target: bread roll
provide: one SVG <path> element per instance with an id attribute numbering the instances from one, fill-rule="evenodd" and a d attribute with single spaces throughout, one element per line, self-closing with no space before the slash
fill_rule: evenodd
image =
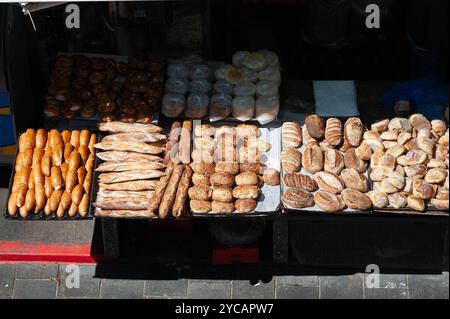
<path id="1" fill-rule="evenodd" d="M 217 162 L 215 168 L 215 172 L 224 172 L 236 175 L 239 173 L 239 164 L 236 162 Z"/>
<path id="2" fill-rule="evenodd" d="M 384 131 L 380 136 L 381 139 L 385 141 L 397 141 L 398 137 L 398 132 L 396 131 Z"/>
<path id="3" fill-rule="evenodd" d="M 294 122 L 285 122 L 282 126 L 282 144 L 283 148 L 288 148 L 290 147 L 295 148 L 299 148 L 301 144 L 302 140 L 302 131 L 301 127 L 298 123 Z"/>
<path id="4" fill-rule="evenodd" d="M 311 192 L 316 190 L 318 186 L 315 180 L 310 177 L 309 176 L 297 173 L 285 173 L 283 179 L 286 186 L 294 188 L 300 188 L 305 190 Z"/>
<path id="5" fill-rule="evenodd" d="M 263 179 L 265 184 L 272 186 L 275 186 L 280 185 L 280 174 L 278 170 L 270 168 L 264 170 Z"/>
<path id="6" fill-rule="evenodd" d="M 33 163 L 33 149 L 31 148 L 26 148 L 18 152 L 18 154 L 16 160 L 16 170 L 17 172 L 19 168 L 25 166 L 31 166 Z"/>
<path id="7" fill-rule="evenodd" d="M 210 178 L 210 181 L 213 186 L 227 187 L 231 187 L 233 186 L 235 182 L 235 178 L 234 177 L 231 173 L 223 172 L 219 172 L 217 173 L 213 173 Z"/>
<path id="8" fill-rule="evenodd" d="M 185 110 L 185 114 L 187 118 L 194 119 L 200 119 L 206 116 L 208 112 L 209 101 L 209 97 L 206 94 L 202 93 L 191 93 L 188 97 L 187 102 L 187 106 Z"/>
<path id="9" fill-rule="evenodd" d="M 237 199 L 257 199 L 259 196 L 260 191 L 258 187 L 259 186 L 252 186 L 246 185 L 244 186 L 238 186 L 233 189 L 233 197 Z"/>
<path id="10" fill-rule="evenodd" d="M 352 189 L 357 190 L 363 193 L 366 193 L 369 189 L 368 181 L 365 176 L 358 172 L 357 170 L 353 169 L 344 169 L 341 174 L 341 176 L 340 176 L 344 183 L 346 187 Z"/>
<path id="11" fill-rule="evenodd" d="M 408 207 L 417 211 L 421 211 L 421 212 L 425 211 L 426 207 L 425 202 L 421 199 L 417 198 L 413 196 L 408 196 L 407 201 L 407 203 Z M 448 208 L 448 205 L 447 206 Z"/>
<path id="12" fill-rule="evenodd" d="M 211 204 L 211 212 L 214 213 L 225 213 L 229 214 L 234 212 L 235 208 L 235 206 L 233 202 L 226 202 L 212 201 Z"/>
<path id="13" fill-rule="evenodd" d="M 220 93 L 212 96 L 211 99 L 209 111 L 210 121 L 214 122 L 217 121 L 227 118 L 231 114 L 232 110 L 232 104 L 233 100 L 232 96 L 224 93 Z"/>
<path id="14" fill-rule="evenodd" d="M 342 192 L 342 191 L 345 187 L 344 183 L 340 177 L 335 174 L 326 172 L 319 172 L 315 174 L 315 179 L 320 189 L 334 194 L 338 194 Z"/>
<path id="15" fill-rule="evenodd" d="M 311 147 L 307 147 L 305 148 L 302 160 L 302 166 L 309 172 L 313 174 L 324 169 L 324 155 L 320 147 L 318 146 L 313 146 Z"/>
<path id="16" fill-rule="evenodd" d="M 47 141 L 47 131 L 43 129 L 38 129 L 36 133 L 35 142 L 35 147 L 44 149 L 46 145 Z"/>
<path id="17" fill-rule="evenodd" d="M 432 185 L 423 180 L 417 179 L 413 181 L 413 193 L 414 197 L 425 200 L 433 198 L 436 192 Z"/>
<path id="18" fill-rule="evenodd" d="M 411 125 L 414 129 L 418 131 L 422 129 L 426 129 L 429 130 L 431 129 L 431 125 L 430 123 L 424 115 L 420 114 L 414 114 L 409 117 L 409 121 Z"/>
<path id="19" fill-rule="evenodd" d="M 257 71 L 258 72 L 262 70 L 267 67 L 268 63 L 266 57 L 261 53 L 257 52 L 255 53 L 251 53 L 245 54 L 241 65 L 251 70 Z"/>
<path id="20" fill-rule="evenodd" d="M 193 200 L 197 200 L 206 201 L 211 199 L 212 194 L 212 190 L 208 187 L 196 186 L 192 186 L 194 187 L 189 188 L 188 193 L 189 198 Z"/>
<path id="21" fill-rule="evenodd" d="M 43 210 L 46 204 L 47 200 L 47 198 L 45 194 L 45 188 L 43 184 L 36 184 L 35 189 L 35 194 L 36 204 L 34 213 L 36 214 Z"/>
<path id="22" fill-rule="evenodd" d="M 444 169 L 438 168 L 434 168 L 429 170 L 425 177 L 425 181 L 428 183 L 433 184 L 439 184 L 445 181 L 446 177 L 447 177 L 447 173 Z"/>
<path id="23" fill-rule="evenodd" d="M 179 117 L 183 112 L 186 107 L 186 100 L 183 94 L 167 94 L 163 96 L 161 111 L 166 117 L 172 118 Z"/>
<path id="24" fill-rule="evenodd" d="M 342 209 L 341 208 L 340 202 L 336 195 L 333 193 L 328 192 L 323 190 L 320 190 L 314 194 L 314 200 L 315 204 L 321 208 L 323 210 L 327 212 L 336 212 Z"/>
<path id="25" fill-rule="evenodd" d="M 405 172 L 407 177 L 410 177 L 414 179 L 419 179 L 425 177 L 427 173 L 427 169 L 425 165 L 419 164 L 421 165 L 416 165 L 408 167 L 405 167 Z"/>
<path id="26" fill-rule="evenodd" d="M 400 131 L 412 132 L 412 127 L 410 122 L 405 118 L 401 118 L 397 117 L 390 120 L 388 127 L 389 130 L 401 132 Z"/>
<path id="27" fill-rule="evenodd" d="M 250 96 L 238 96 L 233 99 L 232 105 L 233 113 L 233 117 L 240 121 L 244 121 L 243 122 L 251 120 L 254 116 L 255 112 L 255 107 L 256 103 L 254 98 Z"/>
<path id="28" fill-rule="evenodd" d="M 347 188 L 349 189 L 342 190 L 342 198 L 344 202 L 349 208 L 357 210 L 368 210 L 372 207 L 372 203 L 369 197 L 368 197 L 362 193 L 356 190 Z"/>
<path id="29" fill-rule="evenodd" d="M 385 149 L 384 145 L 380 140 L 376 139 L 365 139 L 364 142 L 364 144 L 366 144 L 371 148 L 373 152 L 382 151 L 386 150 Z"/>
<path id="30" fill-rule="evenodd" d="M 356 154 L 355 148 L 351 148 L 345 152 L 344 157 L 344 161 L 346 168 L 351 168 L 355 169 L 360 173 L 364 173 L 367 169 L 367 163 L 360 159 Z"/>
<path id="31" fill-rule="evenodd" d="M 258 183 L 258 175 L 253 172 L 250 171 L 239 174 L 235 178 L 236 185 L 240 186 L 243 185 L 257 185 Z"/>
<path id="32" fill-rule="evenodd" d="M 62 188 L 63 184 L 60 168 L 53 166 L 51 169 L 51 180 L 53 189 L 58 190 Z"/>
<path id="33" fill-rule="evenodd" d="M 192 212 L 195 213 L 207 213 L 211 211 L 211 202 L 207 201 L 190 200 L 190 207 Z"/>
<path id="34" fill-rule="evenodd" d="M 237 199 L 234 204 L 235 208 L 238 213 L 250 213 L 256 210 L 257 204 L 256 200 L 252 199 Z"/>
<path id="35" fill-rule="evenodd" d="M 368 144 L 364 141 L 359 147 L 355 148 L 355 153 L 358 158 L 363 161 L 368 161 L 371 159 L 373 152 L 373 151 L 369 144 Z"/>
<path id="36" fill-rule="evenodd" d="M 314 198 L 312 194 L 304 190 L 291 188 L 284 192 L 282 196 L 282 201 L 284 205 L 291 206 L 291 207 L 300 209 L 314 206 Z"/>
<path id="37" fill-rule="evenodd" d="M 406 207 L 407 205 L 407 197 L 400 193 L 389 194 L 388 198 L 390 206 L 396 209 L 400 209 Z"/>
<path id="38" fill-rule="evenodd" d="M 389 119 L 386 119 L 375 123 L 371 125 L 371 130 L 375 131 L 381 134 L 381 133 L 385 132 L 388 128 L 389 123 Z"/>
<path id="39" fill-rule="evenodd" d="M 233 201 L 233 196 L 232 189 L 227 187 L 216 187 L 218 188 L 214 188 L 212 192 L 212 200 L 218 202 L 228 203 Z"/>
<path id="40" fill-rule="evenodd" d="M 309 135 L 313 138 L 317 140 L 321 140 L 324 138 L 325 134 L 325 123 L 324 119 L 317 115 L 313 114 L 314 115 L 310 115 L 305 118 L 305 124 L 307 128 Z"/>
<path id="41" fill-rule="evenodd" d="M 280 70 L 278 66 L 270 66 L 266 68 L 258 73 L 258 79 L 261 80 L 265 80 L 274 82 L 280 85 L 281 81 L 281 75 Z"/>
<path id="42" fill-rule="evenodd" d="M 300 152 L 295 148 L 285 148 L 281 153 L 281 164 L 283 169 L 288 172 L 295 172 L 300 170 L 302 166 L 302 156 Z"/>
<path id="43" fill-rule="evenodd" d="M 358 147 L 360 144 L 362 140 L 364 132 L 364 127 L 360 119 L 358 118 L 349 118 L 346 122 L 344 126 L 344 135 L 349 144 L 353 147 Z"/>
<path id="44" fill-rule="evenodd" d="M 431 199 L 431 206 L 432 204 L 435 208 L 447 211 L 449 210 L 449 200 L 447 199 L 444 200 L 440 199 Z"/>
<path id="45" fill-rule="evenodd" d="M 332 149 L 328 149 L 324 151 L 324 171 L 336 174 L 340 174 L 341 172 L 345 167 L 344 161 L 344 157 L 338 150 Z"/>
<path id="46" fill-rule="evenodd" d="M 366 194 L 370 199 L 372 201 L 372 205 L 376 208 L 385 208 L 389 206 L 389 201 L 387 196 L 383 193 L 380 191 L 374 190 L 372 191 L 371 191 Z"/>
<path id="47" fill-rule="evenodd" d="M 264 125 L 273 121 L 276 120 L 279 112 L 280 105 L 279 96 L 262 96 L 257 99 L 255 103 L 255 116 L 258 122 L 262 125 Z"/>
<path id="48" fill-rule="evenodd" d="M 343 136 L 342 129 L 342 124 L 340 120 L 336 118 L 330 118 L 326 121 L 325 138 L 325 139 L 331 146 L 336 147 L 342 143 Z"/>

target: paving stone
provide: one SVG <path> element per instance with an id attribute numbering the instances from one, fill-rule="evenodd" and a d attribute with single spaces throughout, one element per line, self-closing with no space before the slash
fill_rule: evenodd
<path id="1" fill-rule="evenodd" d="M 279 276 L 281 277 L 277 277 L 277 285 L 286 285 L 305 286 L 318 286 L 319 282 L 318 276 Z"/>
<path id="2" fill-rule="evenodd" d="M 188 283 L 188 279 L 179 279 L 177 280 L 149 280 L 145 282 L 145 287 L 144 294 L 145 296 L 172 297 L 180 297 L 187 296 Z"/>
<path id="3" fill-rule="evenodd" d="M 448 273 L 441 275 L 409 275 L 408 279 L 409 299 L 449 299 L 449 278 Z"/>
<path id="4" fill-rule="evenodd" d="M 0 298 L 9 298 L 12 296 L 13 292 L 14 285 L 14 281 L 16 270 L 16 265 L 12 264 L 0 264 Z"/>
<path id="5" fill-rule="evenodd" d="M 355 275 L 345 276 L 325 276 L 320 278 L 320 299 L 363 299 L 363 277 L 360 273 Z"/>
<path id="6" fill-rule="evenodd" d="M 132 280 L 113 280 L 105 279 L 102 280 L 100 297 L 106 299 L 143 299 L 144 281 Z"/>
<path id="7" fill-rule="evenodd" d="M 365 299 L 407 299 L 408 297 L 408 293 L 407 289 L 387 288 L 376 288 L 370 289 L 366 288 L 365 293 Z"/>
<path id="8" fill-rule="evenodd" d="M 317 287 L 292 286 L 290 285 L 278 285 L 277 288 L 276 298 L 279 299 L 318 299 L 319 297 L 319 288 Z"/>
<path id="9" fill-rule="evenodd" d="M 58 264 L 20 264 L 17 266 L 17 270 L 16 279 L 53 279 L 57 278 L 58 274 Z"/>
<path id="10" fill-rule="evenodd" d="M 211 280 L 189 280 L 188 285 L 188 299 L 231 299 L 231 284 L 229 281 Z"/>
<path id="11" fill-rule="evenodd" d="M 15 285 L 13 295 L 13 299 L 55 299 L 57 285 L 56 280 L 52 280 L 20 279 L 15 279 Z"/>
<path id="12" fill-rule="evenodd" d="M 394 289 L 406 289 L 407 287 L 407 275 L 389 274 L 381 274 L 380 277 L 380 284 L 379 288 Z M 365 274 L 364 281 L 365 286 L 366 284 L 366 280 L 369 274 Z"/>
<path id="13" fill-rule="evenodd" d="M 269 283 L 265 283 L 259 282 L 254 286 L 250 281 L 240 280 L 238 281 L 233 281 L 232 286 L 232 299 L 273 299 L 275 296 L 275 280 L 273 280 Z"/>
<path id="14" fill-rule="evenodd" d="M 66 265 L 60 265 L 59 270 L 59 283 L 57 295 L 57 298 L 98 298 L 100 293 L 100 289 L 101 279 L 95 278 L 94 279 L 96 266 L 86 265 L 79 265 L 80 277 L 79 288 L 69 288 L 66 284 L 66 280 L 72 273 L 68 268 L 66 272 Z M 71 278 L 69 278 L 70 283 L 72 283 Z"/>

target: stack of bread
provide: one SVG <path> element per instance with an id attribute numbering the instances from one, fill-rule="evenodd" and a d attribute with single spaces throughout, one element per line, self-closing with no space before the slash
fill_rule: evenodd
<path id="1" fill-rule="evenodd" d="M 265 170 L 262 161 L 263 154 L 271 148 L 271 143 L 259 139 L 261 132 L 259 128 L 254 125 L 241 124 L 236 127 L 227 126 L 215 127 L 208 124 L 195 126 L 194 149 L 192 153 L 193 162 L 191 166 L 193 170 L 192 182 L 194 186 L 189 189 L 190 206 L 192 213 L 250 213 L 255 211 L 264 182 L 270 185 L 279 185 L 279 172 L 270 168 Z"/>
<path id="2" fill-rule="evenodd" d="M 224 66 L 218 69 L 215 73 L 216 82 L 213 87 L 213 95 L 211 99 L 210 113 L 210 121 L 217 121 L 226 118 L 232 113 L 233 117 L 244 122 L 256 118 L 260 124 L 266 124 L 276 119 L 278 115 L 280 105 L 279 94 L 279 87 L 281 83 L 281 76 L 278 56 L 275 53 L 265 50 L 253 53 L 242 51 L 236 52 L 233 56 L 233 64 Z"/>
<path id="3" fill-rule="evenodd" d="M 128 68 L 125 80 L 122 82 L 118 81 L 114 82 L 112 87 L 115 91 L 115 93 L 121 95 L 120 108 L 120 121 L 124 122 L 151 123 L 152 119 L 152 113 L 155 113 L 158 109 L 161 99 L 164 63 L 157 61 L 146 61 L 134 59 L 128 62 Z"/>
<path id="4" fill-rule="evenodd" d="M 36 130 L 29 129 L 19 137 L 19 151 L 16 159 L 15 170 L 11 192 L 8 202 L 8 212 L 10 216 L 16 216 L 18 211 L 21 218 L 26 218 L 33 214 L 39 214 L 43 211 L 45 216 L 53 216 L 58 218 L 71 217 L 87 217 L 89 209 L 89 193 L 91 185 L 92 173 L 94 162 L 94 145 L 96 141 L 96 135 L 91 133 L 87 130 L 64 131 L 60 134 L 56 129 L 48 132 L 43 129 Z"/>
<path id="5" fill-rule="evenodd" d="M 162 163 L 166 137 L 163 133 L 163 129 L 152 124 L 109 122 L 98 125 L 101 131 L 110 133 L 93 147 L 103 151 L 96 154 L 104 162 L 95 169 L 100 173 L 98 178 L 99 186 L 96 203 L 93 205 L 97 208 L 94 215 L 104 217 L 151 217 L 155 216 L 148 210 L 149 202 L 158 186 L 159 180 L 164 178 L 168 175 L 162 171 L 167 167 Z"/>
<path id="6" fill-rule="evenodd" d="M 298 123 L 290 122 L 284 123 L 282 127 L 282 142 L 283 150 L 281 156 L 281 162 L 283 170 L 283 181 L 285 188 L 281 201 L 289 208 L 302 209 L 316 206 L 321 210 L 329 212 L 335 212 L 347 209 L 360 210 L 369 210 L 372 206 L 372 202 L 366 194 L 369 190 L 369 184 L 365 175 L 372 152 L 370 148 L 361 145 L 365 128 L 359 118 L 350 118 L 343 124 L 338 118 L 330 118 L 326 121 L 317 115 L 311 115 L 305 118 L 305 123 L 302 127 Z"/>
<path id="7" fill-rule="evenodd" d="M 212 73 L 208 64 L 199 56 L 194 55 L 170 62 L 167 68 L 167 77 L 165 89 L 165 93 L 162 104 L 162 113 L 169 118 L 173 118 L 180 117 L 184 111 L 185 118 L 196 119 L 200 119 L 204 117 L 208 114 L 208 109 L 210 102 L 210 95 L 212 87 L 210 82 Z"/>
<path id="8" fill-rule="evenodd" d="M 449 210 L 449 132 L 448 127 L 444 121 L 438 120 L 428 121 L 422 114 L 414 114 L 409 119 L 403 118 L 396 118 L 389 120 L 383 120 L 372 125 L 371 130 L 365 133 L 363 144 L 374 152 L 371 158 L 371 170 L 370 177 L 374 184 L 374 190 L 369 193 L 375 207 L 380 208 L 390 208 L 401 209 L 407 207 L 417 211 L 425 211 L 430 206 L 440 210 Z"/>

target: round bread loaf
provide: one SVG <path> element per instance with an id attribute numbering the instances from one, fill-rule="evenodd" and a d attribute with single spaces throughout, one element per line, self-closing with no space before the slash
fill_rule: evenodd
<path id="1" fill-rule="evenodd" d="M 359 210 L 368 210 L 372 207 L 372 203 L 369 197 L 358 191 L 353 189 L 346 189 L 342 191 L 342 198 L 346 206 L 352 209 Z"/>
<path id="2" fill-rule="evenodd" d="M 257 204 L 256 200 L 252 199 L 237 199 L 234 204 L 235 207 L 237 212 L 240 213 L 248 213 L 252 212 L 256 209 L 257 205 Z"/>
<path id="3" fill-rule="evenodd" d="M 198 173 L 194 173 L 192 176 L 192 181 L 194 185 L 194 186 L 203 187 L 209 187 L 210 185 L 209 177 Z"/>
<path id="4" fill-rule="evenodd" d="M 225 213 L 229 214 L 234 212 L 235 208 L 235 204 L 232 202 L 225 202 L 213 201 L 211 204 L 211 212 L 216 213 Z"/>
<path id="5" fill-rule="evenodd" d="M 258 187 L 259 186 L 250 186 L 246 185 L 244 186 L 238 186 L 233 189 L 233 197 L 237 199 L 257 199 L 259 196 L 260 191 Z"/>
<path id="6" fill-rule="evenodd" d="M 314 146 L 310 147 L 305 148 L 302 160 L 302 164 L 305 169 L 309 172 L 314 174 L 315 173 L 323 170 L 324 168 L 324 155 L 321 148 L 318 146 Z"/>
<path id="7" fill-rule="evenodd" d="M 278 170 L 271 168 L 267 168 L 269 169 L 264 170 L 263 179 L 266 184 L 271 186 L 275 186 L 280 185 L 280 174 Z"/>
<path id="8" fill-rule="evenodd" d="M 283 169 L 288 172 L 295 172 L 300 170 L 302 166 L 302 156 L 300 152 L 295 148 L 285 148 L 281 153 L 281 164 Z"/>
<path id="9" fill-rule="evenodd" d="M 189 187 L 188 194 L 189 198 L 193 200 L 206 201 L 210 200 L 212 195 L 212 190 L 208 187 L 198 186 L 194 186 L 190 188 Z"/>
<path id="10" fill-rule="evenodd" d="M 191 200 L 190 203 L 190 207 L 192 212 L 195 213 L 207 213 L 211 211 L 211 202 L 209 201 L 203 201 L 195 200 Z"/>
<path id="11" fill-rule="evenodd" d="M 226 172 L 216 172 L 210 177 L 210 181 L 213 186 L 231 187 L 234 185 L 235 181 L 233 174 Z"/>
<path id="12" fill-rule="evenodd" d="M 231 188 L 223 187 L 216 187 L 218 188 L 214 188 L 212 192 L 212 200 L 218 202 L 228 203 L 233 201 L 233 197 L 232 190 Z"/>
<path id="13" fill-rule="evenodd" d="M 315 204 L 321 208 L 323 210 L 329 212 L 335 212 L 339 211 L 343 209 L 340 199 L 334 194 L 323 190 L 318 190 L 314 195 L 314 200 Z"/>
<path id="14" fill-rule="evenodd" d="M 325 123 L 324 119 L 319 116 L 315 114 L 311 115 L 310 115 L 305 118 L 305 124 L 309 134 L 311 137 L 317 140 L 321 140 L 324 138 L 325 134 Z"/>
<path id="15" fill-rule="evenodd" d="M 282 196 L 282 202 L 286 205 L 296 208 L 305 208 L 314 206 L 314 199 L 312 194 L 304 190 L 291 188 L 284 192 Z"/>

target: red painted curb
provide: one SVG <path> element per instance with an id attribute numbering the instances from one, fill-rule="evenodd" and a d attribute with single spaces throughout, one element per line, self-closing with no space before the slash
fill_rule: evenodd
<path id="1" fill-rule="evenodd" d="M 0 241 L 0 262 L 44 262 L 67 263 L 95 264 L 101 259 L 97 256 L 92 256 L 91 251 L 91 244 L 77 244 L 57 243 L 27 242 L 20 242 Z"/>

